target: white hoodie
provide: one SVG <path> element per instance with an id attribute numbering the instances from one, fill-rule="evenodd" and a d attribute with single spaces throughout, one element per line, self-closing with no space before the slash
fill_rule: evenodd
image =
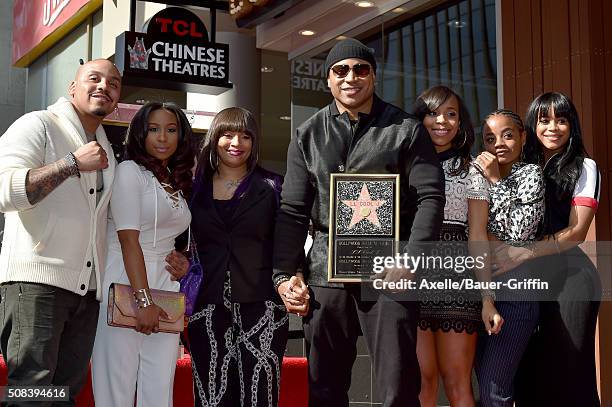
<path id="1" fill-rule="evenodd" d="M 61 98 L 46 110 L 28 113 L 13 123 L 0 139 L 0 212 L 5 212 L 5 225 L 0 258 L 0 283 L 17 281 L 40 283 L 59 287 L 83 296 L 87 293 L 93 262 L 96 273 L 97 299 L 101 299 L 101 274 L 106 256 L 106 228 L 108 207 L 116 163 L 111 146 L 101 125 L 96 131 L 97 142 L 105 149 L 110 164 L 103 172 L 104 190 L 96 206 L 96 172 L 82 172 L 80 177 L 70 177 L 36 205 L 31 205 L 27 198 L 25 184 L 28 171 L 57 161 L 87 142 L 85 131 L 70 101 Z"/>

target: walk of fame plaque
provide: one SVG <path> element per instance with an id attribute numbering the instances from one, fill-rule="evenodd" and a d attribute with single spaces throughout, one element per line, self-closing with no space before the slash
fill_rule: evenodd
<path id="1" fill-rule="evenodd" d="M 329 282 L 339 282 L 348 283 L 369 280 L 373 272 L 374 256 L 394 256 L 396 244 L 399 240 L 399 174 L 331 174 L 330 183 L 330 196 L 328 278 Z"/>

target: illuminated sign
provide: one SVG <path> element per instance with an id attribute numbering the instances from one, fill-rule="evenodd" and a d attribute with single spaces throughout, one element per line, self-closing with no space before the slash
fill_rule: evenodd
<path id="1" fill-rule="evenodd" d="M 132 32 L 123 32 L 116 40 L 116 63 L 123 75 L 123 82 L 128 85 L 217 94 L 233 87 L 229 80 L 229 45 L 209 42 L 207 30 L 199 17 L 187 9 L 172 7 L 164 9 L 151 18 L 148 24 L 146 33 Z"/>

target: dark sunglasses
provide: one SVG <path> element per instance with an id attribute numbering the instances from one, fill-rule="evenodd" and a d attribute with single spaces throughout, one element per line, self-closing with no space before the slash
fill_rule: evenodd
<path id="1" fill-rule="evenodd" d="M 351 67 L 345 64 L 333 66 L 331 69 L 338 78 L 342 78 L 346 77 L 351 69 L 353 70 L 355 76 L 360 77 L 367 77 L 370 73 L 372 67 L 368 64 L 357 63 Z"/>

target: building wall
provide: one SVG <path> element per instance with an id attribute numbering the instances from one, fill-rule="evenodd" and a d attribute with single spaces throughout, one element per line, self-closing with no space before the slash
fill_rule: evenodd
<path id="1" fill-rule="evenodd" d="M 612 143 L 608 143 L 609 134 L 607 130 L 612 123 L 612 25 L 605 21 L 612 11 L 612 2 L 605 0 L 501 0 L 502 27 L 503 92 L 504 106 L 514 110 L 523 115 L 533 98 L 545 91 L 560 91 L 569 95 L 574 102 L 580 115 L 585 144 L 588 152 L 598 163 L 602 178 L 602 187 L 600 205 L 587 240 L 597 240 L 598 256 L 596 260 L 602 279 L 604 293 L 609 299 L 612 285 L 610 274 L 611 267 L 608 248 L 611 238 L 611 228 L 609 192 Z M 612 401 L 612 347 L 603 345 L 612 343 L 612 302 L 603 300 L 600 308 L 598 337 L 600 346 L 598 356 L 602 405 L 610 405 Z"/>
<path id="2" fill-rule="evenodd" d="M 26 78 L 27 69 L 22 68 L 16 68 L 11 66 L 11 58 L 6 56 L 10 56 L 12 51 L 12 36 L 13 0 L 0 1 L 0 54 L 6 57 L 0 58 L 0 135 L 2 135 L 13 122 L 24 113 Z M 4 226 L 4 219 L 3 214 L 0 214 L 0 241 Z"/>
<path id="3" fill-rule="evenodd" d="M 23 68 L 16 68 L 11 66 L 11 56 L 12 36 L 13 0 L 9 0 L 0 2 L 0 55 L 7 56 L 0 59 L 0 134 L 3 134 L 13 121 L 19 117 L 24 113 L 25 87 L 27 70 Z"/>

